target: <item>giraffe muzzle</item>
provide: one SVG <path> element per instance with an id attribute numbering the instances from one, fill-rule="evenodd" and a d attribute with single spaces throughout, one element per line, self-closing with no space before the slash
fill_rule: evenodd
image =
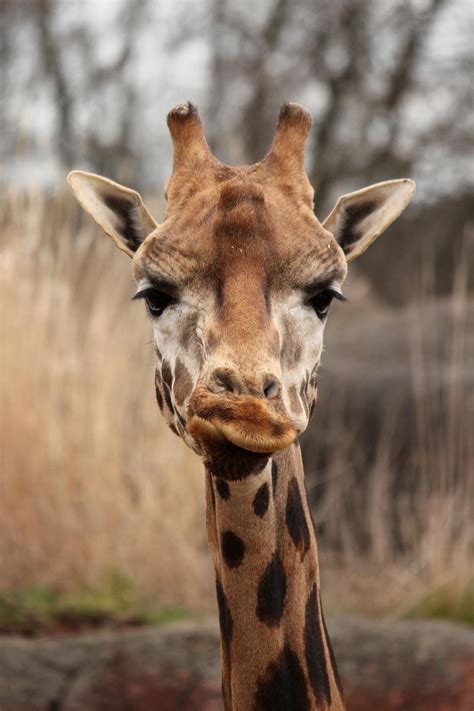
<path id="1" fill-rule="evenodd" d="M 281 403 L 272 406 L 262 398 L 251 396 L 216 395 L 204 387 L 197 386 L 190 401 L 187 429 L 195 440 L 204 442 L 210 440 L 217 442 L 228 442 L 242 449 L 256 453 L 271 453 L 289 447 L 297 437 L 297 432 Z"/>

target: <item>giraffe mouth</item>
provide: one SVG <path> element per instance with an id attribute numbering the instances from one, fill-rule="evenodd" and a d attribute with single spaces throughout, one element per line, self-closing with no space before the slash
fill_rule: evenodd
<path id="1" fill-rule="evenodd" d="M 222 397 L 214 394 L 205 389 L 200 389 L 195 391 L 191 400 L 187 429 L 195 440 L 202 443 L 205 449 L 206 442 L 225 444 L 227 442 L 247 452 L 268 455 L 292 445 L 297 436 L 297 431 L 285 412 L 270 409 L 263 399 L 251 396 Z"/>

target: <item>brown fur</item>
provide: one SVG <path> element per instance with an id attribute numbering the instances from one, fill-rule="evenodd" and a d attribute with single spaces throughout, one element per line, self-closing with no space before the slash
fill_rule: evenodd
<path id="1" fill-rule="evenodd" d="M 299 447 L 295 445 L 272 457 L 279 473 L 274 493 L 270 493 L 270 503 L 262 519 L 253 513 L 253 502 L 257 493 L 264 483 L 272 490 L 272 480 L 270 463 L 258 474 L 240 481 L 229 482 L 230 494 L 224 499 L 214 493 L 215 482 L 211 476 L 206 480 L 208 493 L 207 523 L 209 543 L 228 612 L 232 620 L 232 638 L 229 644 L 223 640 L 222 653 L 226 709 L 252 711 L 256 709 L 285 708 L 281 705 L 267 706 L 257 703 L 258 699 L 272 697 L 265 680 L 271 678 L 270 670 L 276 663 L 284 643 L 288 642 L 301 670 L 309 705 L 292 706 L 300 696 L 288 697 L 288 708 L 299 708 L 303 711 L 318 709 L 344 709 L 337 683 L 337 675 L 330 654 L 320 608 L 316 601 L 314 607 L 315 626 L 321 632 L 323 656 L 318 661 L 324 664 L 329 685 L 330 703 L 323 695 L 319 700 L 312 690 L 308 666 L 304 635 L 306 608 L 313 584 L 319 591 L 319 576 L 315 536 L 304 488 L 304 478 Z M 258 591 L 262 575 L 275 551 L 279 552 L 280 564 L 286 580 L 281 618 L 274 618 L 276 623 L 263 623 L 255 617 L 258 601 Z M 307 529 L 307 543 L 292 540 L 286 521 L 288 495 L 291 482 L 297 482 L 301 496 L 302 511 Z M 221 554 L 220 533 L 224 530 L 231 530 L 245 542 L 246 548 L 242 563 L 237 569 L 229 568 Z M 280 703 L 285 699 L 283 690 L 274 687 Z"/>
<path id="2" fill-rule="evenodd" d="M 176 402 L 178 405 L 182 405 L 188 396 L 191 395 L 193 385 L 191 377 L 184 364 L 178 359 L 176 363 L 174 375 L 174 384 L 173 389 Z"/>

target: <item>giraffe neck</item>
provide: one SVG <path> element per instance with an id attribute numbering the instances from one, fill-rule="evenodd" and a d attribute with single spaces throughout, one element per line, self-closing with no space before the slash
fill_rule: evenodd
<path id="1" fill-rule="evenodd" d="M 296 444 L 274 456 L 261 472 L 233 482 L 206 473 L 208 538 L 216 573 L 216 585 L 220 624 L 224 703 L 226 711 L 311 711 L 344 708 L 338 676 L 321 609 L 316 541 L 305 489 L 300 446 Z"/>

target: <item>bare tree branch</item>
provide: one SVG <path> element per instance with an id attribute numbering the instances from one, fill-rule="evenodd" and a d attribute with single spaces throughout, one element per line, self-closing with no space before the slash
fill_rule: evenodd
<path id="1" fill-rule="evenodd" d="M 52 18 L 54 9 L 52 0 L 38 0 L 33 5 L 36 15 L 36 24 L 38 32 L 40 51 L 45 72 L 51 80 L 56 97 L 56 104 L 58 115 L 58 152 L 63 163 L 67 166 L 71 164 L 74 153 L 71 115 L 72 105 L 72 98 L 69 92 L 67 79 L 63 69 L 63 64 L 59 48 L 56 44 L 52 29 Z"/>
<path id="2" fill-rule="evenodd" d="M 271 94 L 273 87 L 268 75 L 267 64 L 278 45 L 283 30 L 287 21 L 292 4 L 290 0 L 275 0 L 274 4 L 261 34 L 261 46 L 249 64 L 248 76 L 252 87 L 252 94 L 242 113 L 242 135 L 247 156 L 250 161 L 260 160 L 262 147 L 268 139 L 269 127 L 275 119 L 268 110 L 271 103 Z"/>
<path id="3" fill-rule="evenodd" d="M 350 90 L 359 80 L 361 55 L 364 46 L 365 20 L 370 11 L 369 3 L 362 4 L 359 0 L 354 0 L 346 4 L 338 22 L 347 56 L 345 66 L 339 73 L 332 75 L 326 70 L 323 79 L 329 91 L 329 102 L 325 115 L 317 124 L 317 131 L 311 163 L 310 179 L 315 187 L 319 202 L 324 203 L 326 195 L 329 190 L 332 180 L 338 173 L 336 166 L 338 156 L 334 154 L 334 134 L 338 127 L 345 100 Z M 327 49 L 329 33 L 326 33 L 318 44 L 314 46 L 312 57 L 312 66 L 316 76 L 321 71 L 319 67 L 324 66 L 324 55 Z"/>

